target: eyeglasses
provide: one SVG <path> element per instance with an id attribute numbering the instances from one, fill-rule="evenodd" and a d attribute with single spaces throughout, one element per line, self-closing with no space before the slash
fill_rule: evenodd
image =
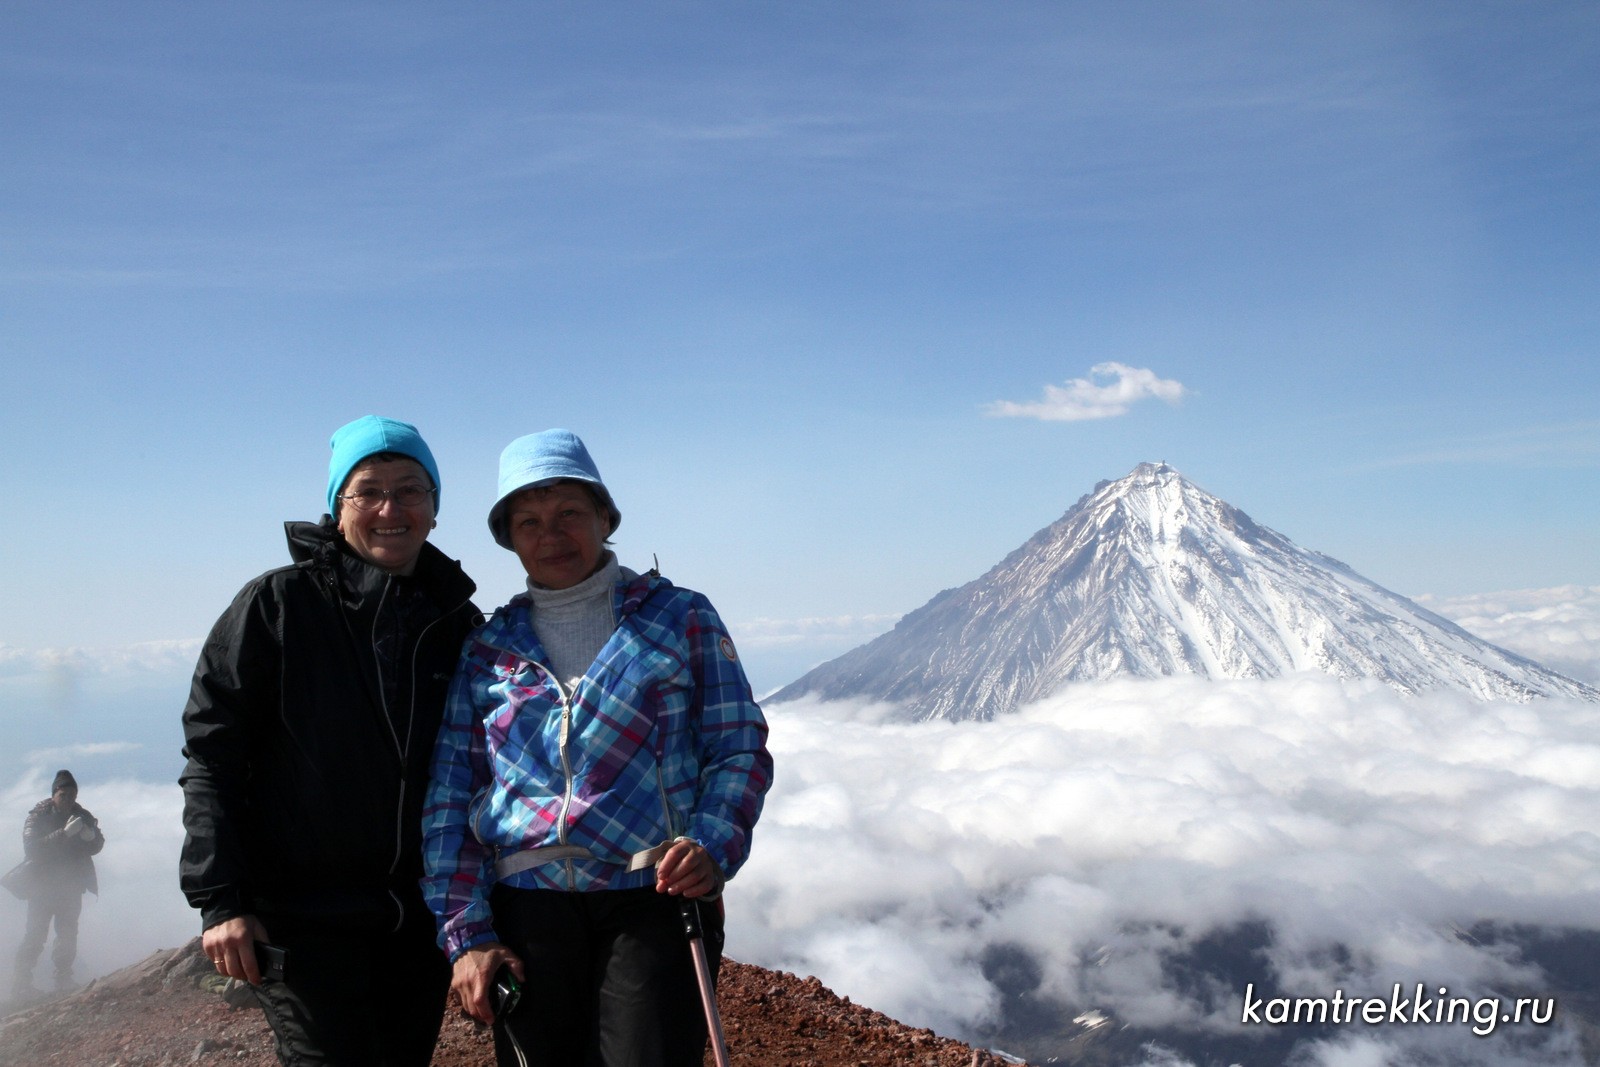
<path id="1" fill-rule="evenodd" d="M 368 511 L 380 508 L 386 498 L 392 498 L 398 506 L 408 508 L 418 506 L 431 499 L 437 490 L 415 484 L 408 484 L 392 489 L 383 489 L 375 487 L 364 487 L 352 493 L 339 496 L 338 499 L 347 501 L 360 510 Z"/>

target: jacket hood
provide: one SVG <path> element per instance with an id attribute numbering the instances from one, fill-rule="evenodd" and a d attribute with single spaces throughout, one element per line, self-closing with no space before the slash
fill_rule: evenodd
<path id="1" fill-rule="evenodd" d="M 319 522 L 293 521 L 284 523 L 290 556 L 294 563 L 326 569 L 339 576 L 341 586 L 359 597 L 382 588 L 393 575 L 355 555 L 348 547 L 330 515 L 324 515 Z M 457 561 L 447 556 L 430 542 L 424 542 L 412 577 L 443 609 L 448 610 L 471 598 L 477 587 Z"/>

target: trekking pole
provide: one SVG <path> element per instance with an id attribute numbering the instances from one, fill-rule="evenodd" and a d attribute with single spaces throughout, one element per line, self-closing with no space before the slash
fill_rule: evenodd
<path id="1" fill-rule="evenodd" d="M 697 900 L 683 899 L 680 904 L 680 913 L 683 919 L 685 935 L 689 943 L 695 966 L 697 979 L 716 1067 L 729 1067 L 730 1061 L 728 1055 L 704 942 Z"/>

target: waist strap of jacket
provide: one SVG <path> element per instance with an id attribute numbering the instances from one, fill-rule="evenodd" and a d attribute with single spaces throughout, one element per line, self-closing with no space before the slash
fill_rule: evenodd
<path id="1" fill-rule="evenodd" d="M 586 847 L 575 845 L 552 845 L 517 851 L 499 856 L 495 863 L 496 880 L 503 880 L 514 874 L 547 863 L 571 860 L 591 860 L 596 858 Z M 633 854 L 628 865 L 628 871 L 633 872 L 655 866 L 671 845 L 670 841 Z"/>

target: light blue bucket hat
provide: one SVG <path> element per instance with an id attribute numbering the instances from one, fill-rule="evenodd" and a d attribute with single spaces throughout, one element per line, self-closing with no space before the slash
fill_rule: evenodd
<path id="1" fill-rule="evenodd" d="M 510 499 L 521 491 L 563 480 L 581 481 L 590 484 L 609 514 L 611 532 L 619 526 L 621 516 L 583 442 L 573 432 L 563 429 L 551 429 L 517 438 L 502 451 L 499 465 L 498 498 L 489 514 L 488 523 L 496 543 L 508 549 L 512 547 L 505 516 Z"/>
<path id="2" fill-rule="evenodd" d="M 413 424 L 369 414 L 342 426 L 332 435 L 327 494 L 328 514 L 338 516 L 337 497 L 353 469 L 363 460 L 372 455 L 388 452 L 407 456 L 420 464 L 431 479 L 435 490 L 433 504 L 435 515 L 439 510 L 442 487 L 437 465 L 429 448 Z"/>

